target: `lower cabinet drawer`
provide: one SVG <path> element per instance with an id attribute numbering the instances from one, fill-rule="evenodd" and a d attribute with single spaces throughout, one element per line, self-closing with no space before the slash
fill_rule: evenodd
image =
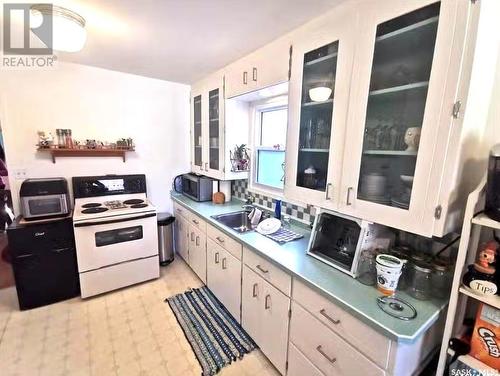
<path id="1" fill-rule="evenodd" d="M 207 226 L 205 221 L 195 214 L 191 212 L 189 212 L 188 215 L 190 225 L 192 225 L 196 227 L 202 231 L 204 233 L 206 233 L 206 226 Z"/>
<path id="2" fill-rule="evenodd" d="M 243 260 L 246 265 L 287 296 L 291 296 L 291 276 L 274 264 L 247 248 L 243 248 Z"/>
<path id="3" fill-rule="evenodd" d="M 174 214 L 174 216 L 180 216 L 186 219 L 187 220 L 189 220 L 189 211 L 181 205 L 176 202 L 173 202 Z"/>
<path id="4" fill-rule="evenodd" d="M 290 336 L 290 341 L 322 372 L 328 376 L 350 376 L 354 375 L 373 376 L 384 376 L 385 372 L 328 328 L 317 319 L 295 302 L 292 302 L 292 314 Z M 369 343 L 369 337 L 365 339 Z"/>
<path id="5" fill-rule="evenodd" d="M 336 305 L 336 304 L 308 286 L 298 279 L 294 279 L 293 296 L 293 300 L 299 303 L 325 325 L 352 345 L 382 368 L 387 368 L 391 344 L 390 340 Z"/>
<path id="6" fill-rule="evenodd" d="M 292 343 L 289 344 L 288 363 L 288 369 L 287 376 L 324 376 Z"/>
<path id="7" fill-rule="evenodd" d="M 227 235 L 222 232 L 211 225 L 207 224 L 207 236 L 213 240 L 216 243 L 221 246 L 235 257 L 240 260 L 242 259 L 242 245 L 237 241 L 231 238 Z"/>

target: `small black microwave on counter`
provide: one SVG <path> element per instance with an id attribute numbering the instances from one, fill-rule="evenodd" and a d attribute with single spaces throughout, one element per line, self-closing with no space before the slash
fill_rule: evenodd
<path id="1" fill-rule="evenodd" d="M 174 190 L 198 202 L 211 201 L 213 192 L 213 180 L 210 178 L 201 175 L 197 175 L 192 173 L 180 175 L 174 179 Z"/>

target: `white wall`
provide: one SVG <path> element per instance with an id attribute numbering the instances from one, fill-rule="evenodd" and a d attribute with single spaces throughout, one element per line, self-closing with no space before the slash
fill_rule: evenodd
<path id="1" fill-rule="evenodd" d="M 169 194 L 173 177 L 189 169 L 189 104 L 190 86 L 132 75 L 77 64 L 61 63 L 55 71 L 0 71 L 0 119 L 5 141 L 7 164 L 11 173 L 10 180 L 16 210 L 20 181 L 16 181 L 12 173 L 16 169 L 26 169 L 28 177 L 51 177 L 62 176 L 69 179 L 73 176 L 130 173 L 146 173 L 149 199 L 161 210 L 172 210 Z M 75 140 L 93 139 L 113 141 L 123 137 L 133 137 L 137 152 L 128 154 L 126 164 L 119 158 L 59 158 L 54 165 L 48 155 L 36 152 L 37 130 L 51 131 L 55 137 L 55 128 L 65 128 L 72 129 Z"/>

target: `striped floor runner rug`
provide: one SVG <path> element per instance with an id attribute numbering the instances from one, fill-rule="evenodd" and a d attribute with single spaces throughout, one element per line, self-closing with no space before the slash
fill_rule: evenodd
<path id="1" fill-rule="evenodd" d="M 166 299 L 174 313 L 202 368 L 204 376 L 215 375 L 225 366 L 242 357 L 256 348 L 256 344 L 207 287 L 204 286 L 200 288 L 191 289 L 185 292 Z"/>

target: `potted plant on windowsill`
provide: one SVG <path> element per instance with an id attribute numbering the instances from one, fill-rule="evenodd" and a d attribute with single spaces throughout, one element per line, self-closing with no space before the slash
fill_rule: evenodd
<path id="1" fill-rule="evenodd" d="M 235 145 L 235 147 L 230 153 L 230 158 L 232 166 L 232 171 L 237 172 L 241 172 L 248 171 L 249 167 L 249 160 L 250 160 L 248 152 L 250 151 L 246 144 L 242 144 L 240 145 Z"/>

